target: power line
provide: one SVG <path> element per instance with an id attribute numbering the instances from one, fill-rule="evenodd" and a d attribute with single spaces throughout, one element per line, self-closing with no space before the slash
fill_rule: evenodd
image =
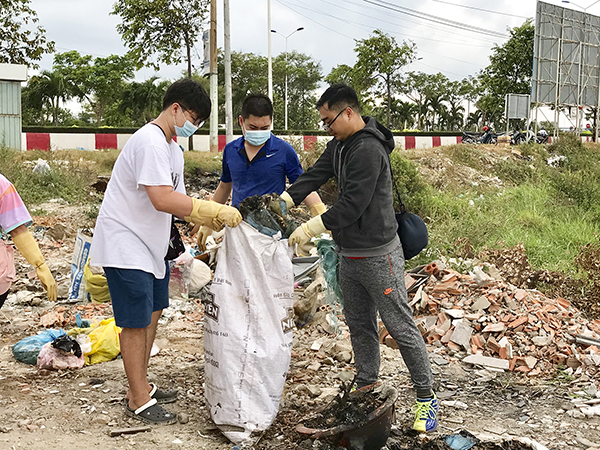
<path id="1" fill-rule="evenodd" d="M 381 11 L 381 8 L 377 6 L 374 6 L 363 3 L 357 3 L 349 1 L 342 0 L 345 6 L 347 4 L 352 4 L 360 8 L 364 9 Z M 488 42 L 493 43 L 492 36 L 481 36 L 481 35 L 476 38 L 470 36 L 468 37 L 461 34 L 458 36 L 462 36 L 470 40 L 475 40 L 483 42 Z M 439 30 L 447 33 L 449 30 L 446 28 L 436 26 L 431 24 L 427 24 L 428 28 L 428 31 L 432 29 Z M 395 19 L 414 25 L 414 20 L 408 18 L 404 18 L 401 14 Z M 374 18 L 379 21 L 382 21 L 396 25 L 396 23 L 392 22 L 386 21 L 380 18 Z M 390 13 L 386 11 L 384 14 L 390 17 Z M 393 17 L 393 11 L 392 14 Z"/>
<path id="2" fill-rule="evenodd" d="M 428 21 L 472 32 L 500 38 L 507 38 L 508 36 L 502 33 L 492 31 L 482 28 L 470 26 L 459 22 L 449 20 L 404 7 L 398 6 L 382 0 L 372 1 L 374 0 L 363 0 L 364 2 L 372 4 L 379 7 L 394 11 Z"/>
<path id="3" fill-rule="evenodd" d="M 462 5 L 441 0 L 433 0 L 433 1 L 450 5 L 464 8 L 469 9 L 495 14 L 502 15 L 519 18 L 525 19 L 529 19 L 529 17 L 523 16 L 507 13 L 496 11 L 489 10 L 481 8 L 466 5 Z"/>
<path id="4" fill-rule="evenodd" d="M 365 24 L 358 22 L 350 21 L 346 19 L 343 19 L 334 15 L 315 10 L 310 8 L 304 7 L 304 9 L 318 13 L 335 19 L 341 21 L 345 23 L 349 23 L 354 24 L 365 29 L 370 32 L 373 30 Z M 443 55 L 438 55 L 432 52 L 424 51 L 423 52 L 435 55 L 441 57 L 457 61 L 463 63 L 468 64 L 479 67 L 479 64 L 450 57 Z M 394 31 L 389 32 L 398 35 L 400 34 Z M 433 40 L 440 43 L 445 41 Z M 323 0 L 322 0 L 325 3 L 332 4 Z"/>
<path id="5" fill-rule="evenodd" d="M 298 11 L 291 6 L 281 0 L 277 0 L 278 3 L 305 18 L 333 32 L 342 36 L 350 39 L 355 40 L 355 38 L 351 37 L 339 32 L 332 28 L 325 25 Z M 458 76 L 458 77 L 462 77 L 462 75 L 451 71 L 446 70 L 442 70 L 421 62 L 423 61 L 418 61 L 418 63 L 442 73 L 446 72 L 447 73 Z M 442 55 L 435 55 L 438 56 L 444 56 Z"/>
<path id="6" fill-rule="evenodd" d="M 289 5 L 286 4 L 280 0 L 276 1 L 291 10 L 303 17 L 335 33 L 352 40 L 354 41 L 354 37 L 349 36 L 344 34 L 321 23 L 296 10 Z"/>
<path id="7" fill-rule="evenodd" d="M 404 38 L 404 37 L 443 43 L 455 45 L 461 45 L 475 47 L 489 48 L 489 45 L 481 45 L 469 43 L 447 41 L 445 40 L 435 39 L 421 36 L 417 36 L 399 32 L 394 30 L 388 30 L 378 27 L 380 29 Z M 352 21 L 338 17 L 334 15 L 319 11 L 303 6 L 305 9 L 334 18 L 343 22 L 357 25 L 366 29 L 369 25 L 359 22 Z M 380 22 L 384 22 L 389 24 L 396 25 L 395 23 L 376 17 L 363 14 L 356 11 L 352 11 L 364 17 L 376 20 Z M 335 7 L 339 7 L 340 6 L 325 0 L 321 0 L 322 3 L 326 3 Z M 360 7 L 362 5 L 347 1 L 343 1 L 345 5 L 352 4 Z M 373 27 L 370 27 L 368 31 L 372 31 Z"/>

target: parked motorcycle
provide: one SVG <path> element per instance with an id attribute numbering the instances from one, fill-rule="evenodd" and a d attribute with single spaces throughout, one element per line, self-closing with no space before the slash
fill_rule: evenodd
<path id="1" fill-rule="evenodd" d="M 484 132 L 479 139 L 478 143 L 487 144 L 492 144 L 496 145 L 498 142 L 497 137 L 499 136 L 491 130 L 491 129 L 486 126 L 483 128 Z"/>
<path id="2" fill-rule="evenodd" d="M 480 134 L 479 133 L 467 132 L 463 132 L 462 138 L 462 142 L 468 144 L 475 144 L 477 143 L 480 136 Z"/>
<path id="3" fill-rule="evenodd" d="M 548 133 L 542 127 L 536 136 L 532 130 L 528 129 L 526 133 L 524 133 L 517 129 L 512 132 L 510 144 L 512 145 L 517 145 L 525 143 L 535 142 L 540 144 L 544 144 L 548 142 Z"/>
<path id="4" fill-rule="evenodd" d="M 518 129 L 515 129 L 512 134 L 511 137 L 510 144 L 513 145 L 519 145 L 526 142 L 527 138 L 526 134 L 525 134 Z"/>

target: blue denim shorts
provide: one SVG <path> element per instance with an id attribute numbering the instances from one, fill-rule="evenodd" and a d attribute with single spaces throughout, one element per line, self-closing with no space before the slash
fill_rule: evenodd
<path id="1" fill-rule="evenodd" d="M 135 269 L 122 269 L 110 267 L 104 267 L 112 302 L 113 311 L 116 325 L 123 328 L 145 328 L 150 325 L 152 313 L 167 308 L 169 304 L 168 286 L 170 272 L 168 262 L 166 262 L 166 276 L 162 279 L 156 279 L 153 274 Z"/>

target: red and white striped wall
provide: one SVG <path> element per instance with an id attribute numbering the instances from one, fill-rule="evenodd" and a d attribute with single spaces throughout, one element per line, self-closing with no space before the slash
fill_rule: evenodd
<path id="1" fill-rule="evenodd" d="M 81 149 L 90 150 L 117 149 L 121 150 L 132 134 L 88 133 L 22 133 L 22 150 L 58 150 Z M 461 136 L 433 136 L 408 135 L 394 137 L 396 148 L 401 149 L 424 149 L 460 143 L 462 139 Z M 297 143 L 302 142 L 306 151 L 311 151 L 316 143 L 329 141 L 332 137 L 326 136 L 313 136 L 309 135 L 299 136 L 293 136 L 277 135 L 283 139 Z M 209 151 L 210 144 L 208 135 L 195 135 L 193 143 L 194 151 Z M 226 144 L 226 135 L 218 135 L 218 147 L 221 152 Z M 179 144 L 188 151 L 188 139 L 179 139 Z M 582 142 L 592 142 L 591 136 L 581 136 Z M 233 138 L 241 137 L 237 135 Z"/>

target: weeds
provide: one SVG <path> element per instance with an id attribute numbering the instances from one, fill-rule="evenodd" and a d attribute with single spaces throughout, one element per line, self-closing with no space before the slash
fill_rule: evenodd
<path id="1" fill-rule="evenodd" d="M 402 156 L 399 151 L 393 151 L 390 156 L 392 170 L 394 177 L 395 187 L 402 201 L 408 210 L 420 214 L 425 214 L 427 199 L 431 196 L 432 192 L 421 177 L 415 164 Z M 396 210 L 399 210 L 399 205 L 396 196 L 396 192 L 394 192 L 394 202 Z"/>
<path id="2" fill-rule="evenodd" d="M 485 165 L 484 160 L 485 158 L 483 154 L 475 145 L 455 144 L 456 145 L 451 145 L 444 148 L 444 153 L 454 161 L 454 162 L 462 164 L 478 170 L 482 169 Z"/>
<path id="3" fill-rule="evenodd" d="M 519 185 L 531 181 L 535 181 L 539 176 L 539 170 L 528 161 L 522 160 L 505 159 L 494 164 L 493 170 L 494 174 L 504 182 L 507 182 L 513 185 Z"/>
<path id="4" fill-rule="evenodd" d="M 53 199 L 61 199 L 69 203 L 81 203 L 88 200 L 89 185 L 96 178 L 96 172 L 91 166 L 90 162 L 67 152 L 58 159 L 58 155 L 51 152 L 46 153 L 32 152 L 23 152 L 5 149 L 0 149 L 0 172 L 13 183 L 23 200 L 27 204 L 38 204 Z M 41 157 L 47 161 L 50 169 L 47 173 L 33 173 L 35 164 L 32 159 Z"/>
<path id="5" fill-rule="evenodd" d="M 184 176 L 187 177 L 194 175 L 197 169 L 199 169 L 210 173 L 215 171 L 220 174 L 222 170 L 222 153 L 198 152 L 184 152 Z"/>

